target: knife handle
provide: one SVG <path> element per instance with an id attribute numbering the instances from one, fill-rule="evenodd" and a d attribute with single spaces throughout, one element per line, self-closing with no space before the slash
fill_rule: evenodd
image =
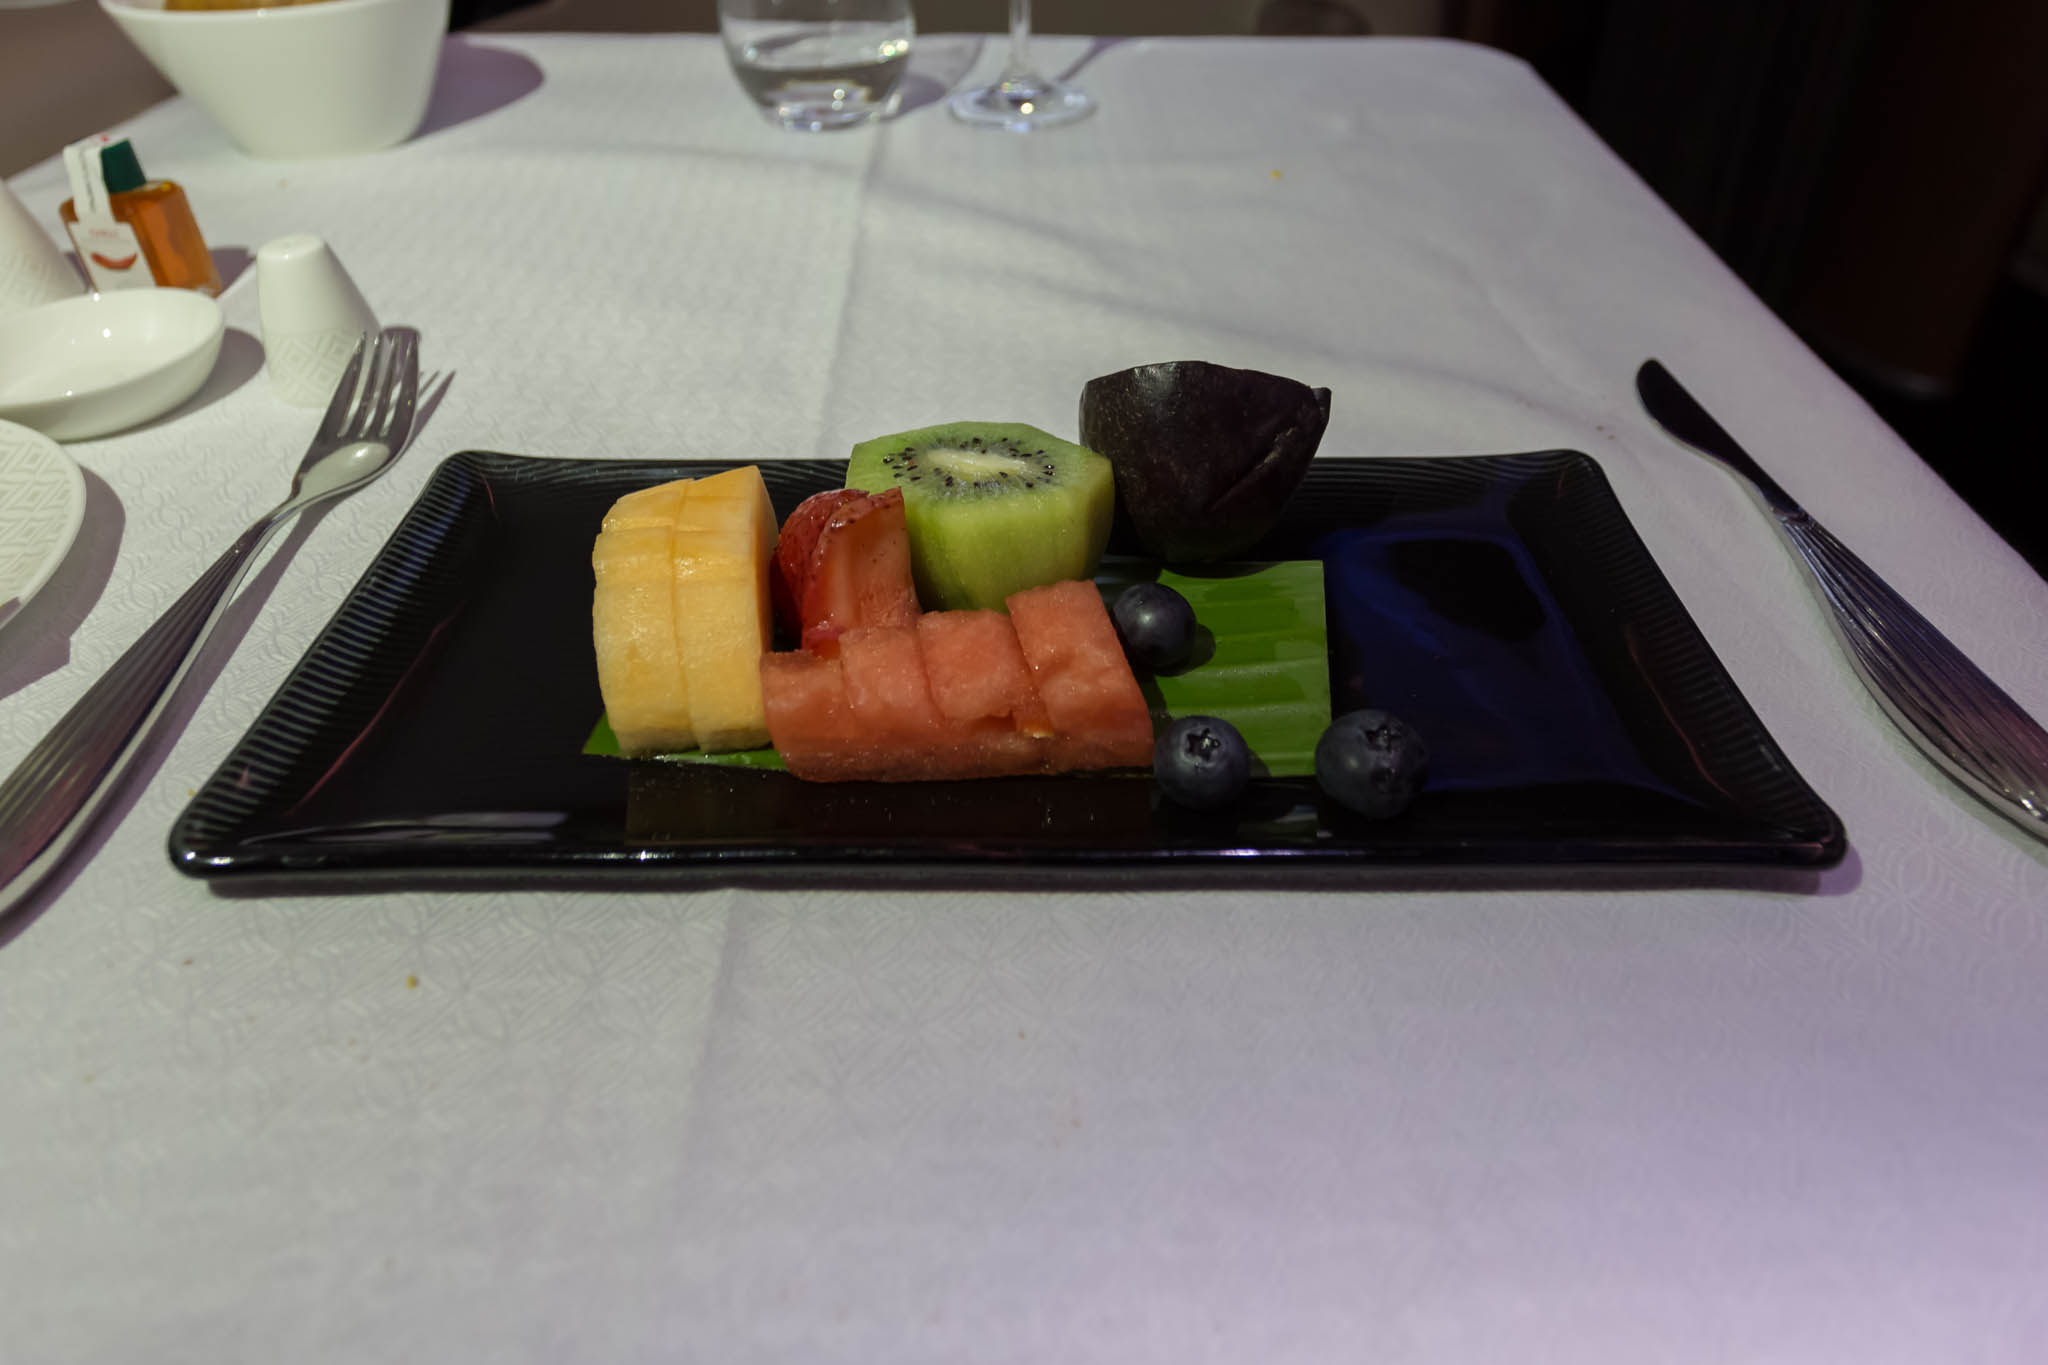
<path id="1" fill-rule="evenodd" d="M 139 754 L 183 676 L 220 619 L 222 610 L 278 520 L 272 515 L 252 526 L 95 682 L 0 785 L 0 927 L 81 841 L 114 791 L 118 779 Z"/>
<path id="2" fill-rule="evenodd" d="M 1781 529 L 1808 567 L 1858 675 L 1888 715 L 1942 769 L 2036 837 L 2048 841 L 2048 734 L 2013 700 L 1857 556 L 1805 512 L 1795 510 L 1776 517 Z"/>

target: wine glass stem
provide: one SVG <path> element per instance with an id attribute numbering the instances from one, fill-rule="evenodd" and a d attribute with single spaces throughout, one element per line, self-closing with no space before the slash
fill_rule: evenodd
<path id="1" fill-rule="evenodd" d="M 1010 45 L 1005 78 L 1012 79 L 1030 75 L 1032 71 L 1028 54 L 1031 24 L 1030 19 L 1030 0 L 1010 0 Z"/>

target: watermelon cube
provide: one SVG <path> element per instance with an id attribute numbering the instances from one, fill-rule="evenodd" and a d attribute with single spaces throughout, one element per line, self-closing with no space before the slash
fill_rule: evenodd
<path id="1" fill-rule="evenodd" d="M 1007 598 L 1008 613 L 1036 688 L 1053 727 L 1052 763 L 1060 771 L 1150 765 L 1154 733 L 1149 709 L 1097 590 L 1091 582 L 1075 580 L 1030 589 Z"/>
<path id="2" fill-rule="evenodd" d="M 1039 698 L 1010 618 L 994 610 L 962 610 L 928 613 L 918 618 L 917 629 L 933 697 L 941 713 L 953 721 L 966 722 L 990 718 L 1011 720 L 1020 731 L 1042 737 L 1052 734 L 1050 721 Z"/>

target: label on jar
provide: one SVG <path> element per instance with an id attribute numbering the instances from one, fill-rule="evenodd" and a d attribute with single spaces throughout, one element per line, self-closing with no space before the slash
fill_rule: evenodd
<path id="1" fill-rule="evenodd" d="M 65 225 L 95 291 L 104 292 L 117 289 L 154 287 L 155 281 L 133 229 L 120 221 L 97 226 L 79 222 Z"/>
<path id="2" fill-rule="evenodd" d="M 114 217 L 100 159 L 100 148 L 108 139 L 103 135 L 65 146 L 63 155 L 73 194 L 73 208 L 78 220 L 65 225 L 94 290 L 102 292 L 115 289 L 153 287 L 156 282 L 133 228 Z"/>

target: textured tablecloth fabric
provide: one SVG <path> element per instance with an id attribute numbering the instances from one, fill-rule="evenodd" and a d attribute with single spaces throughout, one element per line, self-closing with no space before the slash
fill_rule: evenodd
<path id="1" fill-rule="evenodd" d="M 901 116 L 852 135 L 792 136 L 755 117 L 709 38 L 453 38 L 427 131 L 400 148 L 355 160 L 254 162 L 176 99 L 126 125 L 151 173 L 180 181 L 217 249 L 308 230 L 327 237 L 384 321 L 414 323 L 450 389 L 397 469 L 288 538 L 253 586 L 118 821 L 0 956 L 0 1358 L 9 1361 L 714 1361 L 2026 1362 L 2048 1351 L 2048 854 L 1943 781 L 1860 689 L 1768 522 L 1727 474 L 1661 437 L 1635 406 L 1633 370 L 1657 354 L 1814 510 L 2036 715 L 2048 715 L 2048 590 L 1519 63 L 1474 47 L 1404 41 L 1047 41 L 1038 51 L 1100 95 L 1098 116 L 1049 136 L 995 136 L 956 125 L 932 97 L 965 66 L 990 77 L 1001 55 L 971 39 L 925 40 Z M 1138 362 L 1197 357 L 1295 375 L 1336 393 L 1324 454 L 1373 458 L 1579 447 L 1598 459 L 1662 569 L 1777 739 L 1849 828 L 1852 851 L 1807 894 L 1740 889 L 1309 894 L 565 893 L 510 890 L 228 899 L 169 866 L 165 831 L 292 666 L 445 455 L 467 447 L 573 457 L 832 458 L 869 435 L 973 415 L 1071 431 L 1083 381 Z M 0 635 L 0 760 L 8 769 L 246 522 L 280 498 L 314 418 L 276 402 L 261 371 L 253 271 L 229 288 L 222 367 L 196 405 L 139 431 L 71 447 L 90 483 L 89 524 L 60 574 Z M 66 192 L 54 161 L 12 182 L 47 221 Z"/>

